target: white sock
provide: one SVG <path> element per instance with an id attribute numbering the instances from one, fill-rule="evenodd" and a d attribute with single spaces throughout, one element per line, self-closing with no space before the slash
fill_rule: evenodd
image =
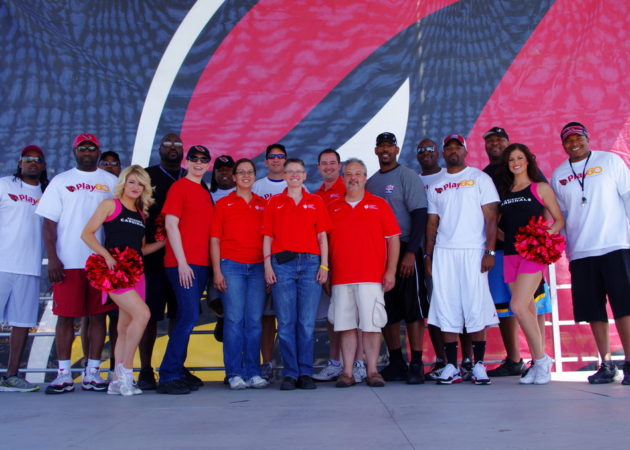
<path id="1" fill-rule="evenodd" d="M 537 363 L 541 363 L 546 360 L 547 356 L 546 353 L 542 358 L 538 359 L 535 359 L 536 364 Z"/>
<path id="2" fill-rule="evenodd" d="M 86 369 L 93 368 L 99 368 L 100 366 L 100 360 L 88 359 Z"/>
<path id="3" fill-rule="evenodd" d="M 65 371 L 70 372 L 71 366 L 71 360 L 58 360 L 58 366 L 60 370 L 64 370 Z"/>

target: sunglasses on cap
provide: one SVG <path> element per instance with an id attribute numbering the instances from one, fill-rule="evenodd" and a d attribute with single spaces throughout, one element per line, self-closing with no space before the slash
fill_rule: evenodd
<path id="1" fill-rule="evenodd" d="M 120 165 L 121 164 L 117 161 L 106 161 L 104 160 L 99 162 L 99 165 L 104 166 L 111 166 L 116 167 Z"/>
<path id="2" fill-rule="evenodd" d="M 428 146 L 424 147 L 418 147 L 417 149 L 417 153 L 428 152 L 435 152 L 436 150 L 435 146 Z"/>
<path id="3" fill-rule="evenodd" d="M 189 161 L 196 163 L 201 163 L 206 164 L 210 162 L 210 158 L 203 157 L 189 156 L 186 159 Z"/>
<path id="4" fill-rule="evenodd" d="M 32 163 L 30 162 L 39 163 L 43 163 L 44 161 L 44 159 L 42 157 L 38 156 L 22 156 L 20 159 L 21 162 L 26 163 Z"/>
<path id="5" fill-rule="evenodd" d="M 183 147 L 183 143 L 179 142 L 165 141 L 160 144 L 165 147 Z"/>
<path id="6" fill-rule="evenodd" d="M 285 159 L 286 157 L 286 155 L 282 153 L 277 153 L 279 154 L 269 154 L 267 157 L 267 159 Z"/>
<path id="7" fill-rule="evenodd" d="M 92 145 L 88 146 L 79 146 L 75 149 L 82 153 L 85 152 L 93 152 L 98 150 L 98 147 Z"/>

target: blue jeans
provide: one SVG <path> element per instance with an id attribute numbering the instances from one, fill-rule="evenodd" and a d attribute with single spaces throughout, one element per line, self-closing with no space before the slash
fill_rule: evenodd
<path id="1" fill-rule="evenodd" d="M 321 286 L 316 279 L 320 263 L 320 255 L 301 253 L 293 260 L 279 265 L 272 256 L 272 265 L 277 281 L 272 287 L 273 299 L 278 322 L 278 333 L 282 358 L 284 367 L 283 376 L 297 378 L 303 375 L 311 376 L 313 372 L 314 330 L 317 312 L 321 291 Z"/>
<path id="2" fill-rule="evenodd" d="M 227 291 L 221 294 L 224 313 L 224 334 L 223 351 L 224 363 L 227 377 L 240 376 L 246 380 L 256 375 L 260 376 L 260 348 L 262 328 L 262 316 L 265 303 L 265 291 L 264 268 L 262 263 L 254 264 L 246 264 L 227 259 L 221 259 L 221 270 L 225 278 L 227 286 Z"/>
<path id="3" fill-rule="evenodd" d="M 184 365 L 187 355 L 187 351 L 190 335 L 199 318 L 200 308 L 200 299 L 207 283 L 208 275 L 208 266 L 190 265 L 194 275 L 192 286 L 188 289 L 181 286 L 179 280 L 178 267 L 166 268 L 166 272 L 176 297 L 177 309 L 173 329 L 171 330 L 166 350 L 159 370 L 160 382 L 166 382 L 184 378 Z"/>

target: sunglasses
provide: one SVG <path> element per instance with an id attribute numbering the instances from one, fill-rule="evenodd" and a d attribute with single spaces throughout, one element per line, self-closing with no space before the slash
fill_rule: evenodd
<path id="1" fill-rule="evenodd" d="M 26 163 L 32 163 L 30 162 L 39 163 L 43 163 L 44 161 L 45 160 L 41 157 L 37 156 L 22 156 L 20 159 L 21 162 Z"/>
<path id="2" fill-rule="evenodd" d="M 163 141 L 161 145 L 165 147 L 183 147 L 183 145 L 181 142 Z"/>
<path id="3" fill-rule="evenodd" d="M 93 152 L 98 150 L 98 147 L 94 146 L 79 146 L 75 149 L 82 153 L 85 152 Z"/>
<path id="4" fill-rule="evenodd" d="M 101 166 L 111 166 L 116 167 L 120 165 L 121 164 L 117 161 L 100 161 L 99 164 Z"/>
<path id="5" fill-rule="evenodd" d="M 196 163 L 201 163 L 206 164 L 210 162 L 210 158 L 202 157 L 198 157 L 192 156 L 185 158 L 189 161 Z"/>
<path id="6" fill-rule="evenodd" d="M 417 153 L 428 152 L 435 152 L 436 150 L 434 146 L 430 146 L 426 147 L 418 147 L 417 149 Z"/>
<path id="7" fill-rule="evenodd" d="M 286 155 L 282 153 L 278 154 L 269 154 L 267 157 L 267 159 L 285 159 L 286 157 Z"/>

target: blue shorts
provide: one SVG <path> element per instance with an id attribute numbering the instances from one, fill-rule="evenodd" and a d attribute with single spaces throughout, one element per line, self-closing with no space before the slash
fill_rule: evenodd
<path id="1" fill-rule="evenodd" d="M 502 250 L 497 250 L 495 257 L 495 266 L 489 271 L 488 280 L 491 293 L 497 312 L 498 318 L 507 317 L 513 317 L 514 315 L 510 307 L 511 293 L 508 284 L 504 282 L 503 273 L 503 259 L 504 255 Z M 534 298 L 537 308 L 538 315 L 549 313 L 552 311 L 551 299 L 548 284 L 543 281 L 536 292 Z"/>

